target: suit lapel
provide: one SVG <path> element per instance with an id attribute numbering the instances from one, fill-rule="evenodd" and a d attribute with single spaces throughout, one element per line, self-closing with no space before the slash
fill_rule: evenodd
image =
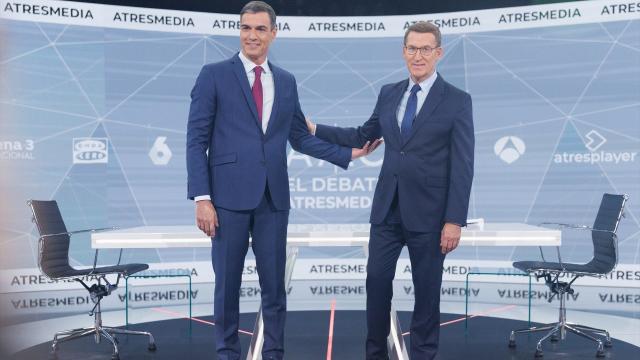
<path id="1" fill-rule="evenodd" d="M 243 93 L 246 101 L 253 115 L 254 120 L 261 129 L 257 113 L 257 109 L 255 104 L 246 72 L 242 63 L 237 53 L 232 59 L 233 69 L 235 74 L 237 78 Z"/>
<path id="2" fill-rule="evenodd" d="M 417 115 L 415 120 L 412 126 L 410 135 L 406 141 L 403 145 L 409 142 L 413 137 L 419 128 L 421 126 L 422 126 L 431 115 L 437 106 L 443 99 L 444 87 L 444 82 L 439 73 L 427 96 L 420 110 Z"/>
<path id="3" fill-rule="evenodd" d="M 274 123 L 277 118 L 277 115 L 279 100 L 282 94 L 282 81 L 281 83 L 282 76 L 280 72 L 279 68 L 275 67 L 270 61 L 269 63 L 269 67 L 272 73 L 273 80 L 274 84 L 274 96 L 271 113 L 267 125 L 267 129 L 264 135 L 268 135 L 274 127 Z"/>
<path id="4" fill-rule="evenodd" d="M 401 146 L 402 144 L 402 139 L 398 123 L 397 114 L 397 110 L 408 85 L 408 79 L 401 82 L 393 89 L 391 108 L 391 116 L 389 116 L 391 123 L 391 127 L 393 130 L 393 134 L 396 139 Z"/>

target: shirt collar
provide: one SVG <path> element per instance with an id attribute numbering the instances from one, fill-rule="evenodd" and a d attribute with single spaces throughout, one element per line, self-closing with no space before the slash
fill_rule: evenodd
<path id="1" fill-rule="evenodd" d="M 428 93 L 430 89 L 436 80 L 437 78 L 437 71 L 434 71 L 432 75 L 418 84 L 424 93 Z M 410 76 L 407 88 L 409 92 L 415 83 L 411 77 Z"/>
<path id="2" fill-rule="evenodd" d="M 246 73 L 254 72 L 253 71 L 254 67 L 259 66 L 253 62 L 249 59 L 240 51 L 239 53 L 239 57 L 242 63 Z M 270 69 L 268 63 L 268 59 L 265 58 L 265 59 L 264 63 L 260 64 L 259 65 L 260 67 L 261 66 L 263 70 L 263 74 L 268 74 L 270 73 Z"/>

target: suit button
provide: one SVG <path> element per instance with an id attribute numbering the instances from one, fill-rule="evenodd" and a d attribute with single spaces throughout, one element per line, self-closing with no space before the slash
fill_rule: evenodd
<path id="1" fill-rule="evenodd" d="M 403 152 L 402 150 L 400 153 L 401 156 L 404 156 L 405 154 L 404 150 Z"/>

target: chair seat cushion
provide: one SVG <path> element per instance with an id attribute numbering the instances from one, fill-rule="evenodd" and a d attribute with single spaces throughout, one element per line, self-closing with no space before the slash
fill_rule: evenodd
<path id="1" fill-rule="evenodd" d="M 594 264 L 590 263 L 585 264 L 563 263 L 561 264 L 557 262 L 531 261 L 519 261 L 512 263 L 514 267 L 527 273 L 539 270 L 561 271 L 582 273 L 603 274 L 609 271 L 604 271 Z"/>
<path id="2" fill-rule="evenodd" d="M 92 268 L 82 269 L 77 269 L 69 267 L 68 268 L 60 269 L 53 274 L 48 275 L 54 278 L 67 277 L 75 277 L 89 275 L 115 274 L 119 273 L 127 276 L 142 271 L 147 270 L 149 266 L 146 264 L 130 263 L 132 264 L 125 264 L 109 266 L 97 267 L 94 272 Z"/>

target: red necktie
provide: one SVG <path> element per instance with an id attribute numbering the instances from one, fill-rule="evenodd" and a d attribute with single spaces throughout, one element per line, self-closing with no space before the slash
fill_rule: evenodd
<path id="1" fill-rule="evenodd" d="M 261 66 L 254 67 L 255 79 L 252 88 L 252 94 L 257 108 L 258 118 L 261 123 L 262 121 L 263 97 L 263 91 L 261 81 L 261 74 L 263 70 Z"/>

